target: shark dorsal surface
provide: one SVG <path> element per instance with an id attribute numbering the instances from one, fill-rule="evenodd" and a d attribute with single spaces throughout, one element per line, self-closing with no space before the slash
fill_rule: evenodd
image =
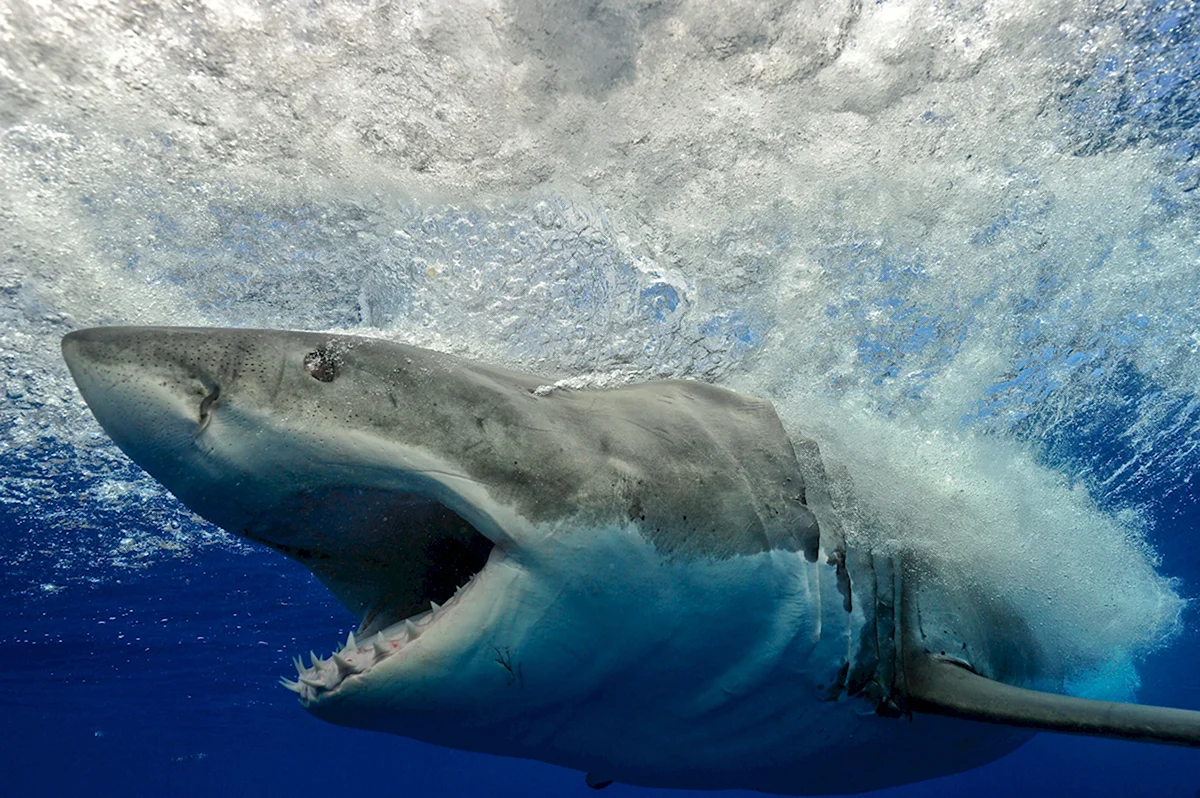
<path id="1" fill-rule="evenodd" d="M 816 443 L 789 439 L 769 403 L 696 381 L 653 382 L 602 391 L 550 389 L 549 380 L 392 342 L 332 334 L 281 331 L 117 327 L 78 331 L 63 338 L 63 353 L 80 390 L 102 427 L 127 454 L 200 516 L 305 564 L 358 619 L 340 651 L 296 664 L 297 679 L 283 682 L 310 712 L 338 724 L 385 731 L 459 748 L 541 760 L 581 770 L 595 789 L 617 782 L 666 787 L 745 788 L 792 794 L 854 793 L 949 774 L 997 759 L 1041 729 L 1197 746 L 1200 713 L 1080 699 L 1032 690 L 1040 666 L 1001 597 L 933 589 L 904 553 L 847 549 Z M 940 638 L 926 637 L 926 620 L 937 617 Z"/>

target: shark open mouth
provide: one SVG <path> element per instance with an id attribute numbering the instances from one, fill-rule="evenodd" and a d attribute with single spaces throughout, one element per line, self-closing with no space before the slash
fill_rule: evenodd
<path id="1" fill-rule="evenodd" d="M 311 651 L 309 666 L 296 657 L 297 681 L 280 680 L 307 704 L 401 651 L 460 602 L 491 557 L 495 544 L 460 516 L 435 500 L 402 491 L 343 486 L 300 492 L 243 530 L 242 534 L 306 565 L 360 621 L 357 632 L 350 633 L 344 646 L 324 660 Z"/>

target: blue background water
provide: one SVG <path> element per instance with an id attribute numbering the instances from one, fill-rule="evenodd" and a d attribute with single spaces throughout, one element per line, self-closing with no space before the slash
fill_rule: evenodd
<path id="1" fill-rule="evenodd" d="M 303 569 L 258 549 L 239 545 L 178 510 L 171 499 L 142 489 L 134 472 L 113 453 L 82 453 L 51 426 L 0 448 L 0 664 L 0 792 L 4 795 L 288 795 L 371 789 L 426 796 L 590 794 L 580 774 L 542 765 L 460 753 L 396 738 L 333 727 L 310 719 L 276 683 L 295 653 L 334 647 L 352 620 Z M 566 324 L 634 324 L 647 359 L 710 378 L 758 353 L 774 331 L 763 289 L 773 266 L 792 255 L 788 224 L 769 219 L 741 232 L 759 242 L 750 253 L 725 240 L 712 246 L 737 261 L 743 282 L 688 305 L 684 290 L 660 274 L 647 277 L 611 236 L 573 256 L 556 254 L 554 242 L 577 215 L 544 203 L 523 214 L 412 210 L 375 223 L 354 206 L 258 205 L 233 183 L 205 203 L 209 232 L 196 236 L 197 219 L 166 210 L 137 217 L 152 246 L 120 229 L 96 235 L 95 247 L 142 281 L 179 286 L 195 311 L 218 323 L 322 327 L 379 327 L 433 313 L 420 305 L 436 288 L 422 282 L 423 264 L 490 262 L 518 272 L 530 268 L 521 253 L 540 252 L 539 268 L 558 275 Z M 1022 352 L 961 414 L 962 428 L 1028 440 L 1045 462 L 1081 480 L 1104 507 L 1146 506 L 1163 572 L 1178 578 L 1185 597 L 1200 587 L 1200 500 L 1192 483 L 1200 458 L 1192 447 L 1198 410 L 1194 385 L 1161 385 L 1135 365 L 1134 350 L 1155 335 L 1170 335 L 1170 319 L 1142 316 L 1136 303 L 1098 327 L 1075 330 L 1077 308 L 1033 231 L 1053 210 L 1038 192 L 1038 177 L 1014 168 L 1013 180 L 1026 186 L 1005 209 L 969 232 L 973 246 L 1044 269 L 1044 277 L 1011 309 Z M 1158 176 L 1144 184 L 1146 205 L 1193 237 L 1200 233 L 1200 14 L 1192 3 L 1162 1 L 1120 18 L 1121 37 L 1063 87 L 1059 97 L 1069 145 L 1082 157 L 1148 147 L 1157 153 Z M 924 400 L 932 378 L 957 355 L 989 293 L 967 294 L 961 303 L 927 293 L 936 257 L 861 231 L 818 252 L 818 260 L 848 289 L 823 309 L 830 329 L 846 330 L 852 371 L 829 376 L 831 394 L 854 380 L 873 386 L 874 410 L 885 417 Z M 964 775 L 889 791 L 896 796 L 985 795 L 1193 796 L 1200 793 L 1200 754 L 1179 749 L 1041 735 L 1012 756 Z M 1195 610 L 1188 610 L 1180 638 L 1144 663 L 1140 701 L 1200 709 L 1200 637 Z M 400 275 L 372 261 L 338 261 L 347 237 L 397 224 L 414 238 L 423 229 L 436 245 L 413 244 L 396 258 L 414 260 Z M 70 327 L 47 301 L 31 299 L 29 281 L 4 284 L 11 328 L 51 340 Z M 9 359 L 4 419 L 35 418 L 47 405 L 24 372 L 60 366 Z M 110 221 L 124 201 L 143 201 L 158 189 L 132 176 L 118 192 L 76 191 L 82 217 Z M 521 328 L 506 353 L 516 361 L 552 352 L 558 365 L 585 371 L 596 352 L 551 344 Z M 1178 269 L 1151 231 L 1131 234 L 1149 268 Z M 33 162 L 46 153 L 15 128 L 6 132 L 5 158 Z M 103 483 L 124 478 L 134 487 L 116 501 L 93 502 Z M 1097 233 L 1099 264 L 1121 243 Z M 167 542 L 153 551 L 121 541 L 141 535 Z M 1068 423 L 1053 423 L 1064 395 L 1072 405 Z M 177 146 L 165 133 L 154 141 L 160 156 Z M 604 795 L 655 794 L 615 784 Z M 191 269 L 218 268 L 223 280 L 201 279 Z M 510 240 L 518 243 L 509 263 L 497 255 Z M 1162 308 L 1161 297 L 1144 297 L 1146 307 Z M 1181 296 L 1183 317 L 1195 294 Z M 1148 408 L 1157 426 L 1145 432 Z M 681 339 L 707 345 L 681 349 Z"/>

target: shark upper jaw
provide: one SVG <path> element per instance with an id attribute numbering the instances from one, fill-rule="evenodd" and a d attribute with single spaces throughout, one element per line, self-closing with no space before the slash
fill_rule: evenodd
<path id="1" fill-rule="evenodd" d="M 490 512 L 437 481 L 416 465 L 405 466 L 404 454 L 390 446 L 387 466 L 368 462 L 351 465 L 348 457 L 331 469 L 328 461 L 339 459 L 325 443 L 320 456 L 326 459 L 326 471 L 337 475 L 332 483 L 307 483 L 301 492 L 276 493 L 274 485 L 251 478 L 254 471 L 276 472 L 274 466 L 238 469 L 242 476 L 231 479 L 228 465 L 218 470 L 227 476 L 218 485 L 166 484 L 186 505 L 224 528 L 270 548 L 306 566 L 357 619 L 357 627 L 338 651 L 323 659 L 311 653 L 307 667 L 297 658 L 296 680 L 280 680 L 313 712 L 322 701 L 356 690 L 365 690 L 405 669 L 421 669 L 423 661 L 474 648 L 479 622 L 469 606 L 476 601 L 501 607 L 505 597 L 490 575 L 502 562 L 510 578 L 521 571 L 515 567 L 518 546 L 511 531 L 495 521 L 503 507 Z M 245 436 L 244 430 L 229 431 L 231 412 L 217 410 L 195 442 L 211 458 L 222 453 L 211 439 L 236 440 Z M 286 459 L 301 462 L 317 457 L 316 451 L 292 451 Z M 240 482 L 255 502 L 232 499 L 235 482 Z M 247 426 L 262 431 L 268 420 L 247 421 Z M 293 523 L 279 524 L 280 517 L 293 519 Z M 291 449 L 305 449 L 294 440 Z"/>
<path id="2" fill-rule="evenodd" d="M 517 538 L 526 534 L 521 516 L 491 501 L 485 488 L 462 476 L 449 463 L 437 462 L 427 453 L 393 445 L 381 446 L 349 436 L 342 452 L 328 442 L 292 435 L 286 451 L 270 450 L 286 462 L 321 462 L 322 481 L 304 482 L 291 473 L 287 481 L 304 488 L 276 494 L 274 484 L 253 481 L 251 474 L 279 472 L 279 464 L 244 465 L 236 470 L 258 504 L 235 502 L 223 527 L 296 560 L 308 568 L 359 621 L 340 648 L 323 659 L 310 651 L 307 665 L 297 656 L 295 679 L 280 679 L 310 712 L 322 716 L 326 706 L 348 699 L 371 703 L 375 692 L 447 667 L 445 663 L 478 660 L 480 630 L 507 613 L 517 583 L 528 577 Z M 248 439 L 250 429 L 269 436 L 271 419 L 248 414 L 243 419 L 229 406 L 215 409 L 196 444 L 209 447 L 207 457 L 228 457 L 222 471 L 232 473 L 228 460 L 248 457 L 240 446 L 227 453 L 211 440 L 236 441 Z M 227 484 L 198 498 L 179 497 L 210 520 L 222 512 L 209 503 L 210 495 L 229 495 Z M 465 664 L 455 667 L 464 678 L 475 671 Z M 489 663 L 483 669 L 489 677 L 496 668 Z"/>
<path id="3" fill-rule="evenodd" d="M 512 526 L 521 520 L 500 506 L 485 507 L 486 490 L 458 477 L 448 464 L 430 464 L 428 455 L 389 445 L 378 462 L 362 455 L 366 445 L 340 455 L 327 441 L 309 441 L 293 435 L 285 452 L 274 446 L 270 452 L 288 462 L 322 461 L 322 473 L 332 481 L 304 481 L 288 476 L 303 489 L 277 492 L 275 483 L 255 478 L 258 473 L 278 473 L 280 465 L 249 462 L 246 447 L 224 445 L 270 429 L 270 419 L 238 415 L 231 407 L 216 408 L 194 441 L 207 458 L 224 458 L 220 485 L 166 484 L 189 507 L 228 530 L 273 549 L 307 567 L 358 620 L 357 628 L 348 635 L 345 645 L 324 659 L 311 652 L 307 666 L 297 657 L 295 680 L 279 680 L 297 695 L 306 709 L 321 715 L 322 703 L 353 693 L 361 700 L 380 684 L 437 666 L 438 661 L 466 656 L 477 646 L 478 628 L 506 603 L 505 585 L 523 574 Z M 440 480 L 464 482 L 475 494 L 468 498 Z M 497 569 L 505 571 L 504 579 L 492 578 Z M 254 498 L 229 500 L 238 494 Z"/>
<path id="4" fill-rule="evenodd" d="M 287 446 L 266 447 L 265 452 L 280 462 L 263 462 L 248 441 L 270 437 L 271 420 L 227 406 L 214 408 L 191 442 L 194 446 L 222 479 L 201 485 L 193 479 L 170 481 L 173 469 L 161 481 L 188 507 L 227 530 L 272 549 L 306 566 L 358 620 L 343 646 L 323 659 L 310 651 L 307 665 L 297 656 L 295 679 L 280 679 L 309 711 L 321 716 L 325 705 L 347 697 L 369 702 L 371 692 L 383 684 L 417 676 L 449 660 L 472 657 L 482 625 L 505 609 L 510 585 L 525 575 L 513 526 L 521 519 L 501 506 L 486 507 L 486 490 L 460 476 L 448 464 L 431 464 L 429 455 L 395 446 L 373 452 L 379 459 L 363 456 L 371 447 L 347 445 L 352 451 L 340 453 L 327 442 L 291 435 Z M 303 488 L 280 492 L 276 483 L 258 476 L 280 472 L 283 463 L 319 461 L 327 481 L 303 481 L 291 472 L 288 481 Z M 122 445 L 139 464 L 148 457 L 132 442 Z M 467 497 L 443 482 L 461 482 L 473 495 Z M 193 465 L 179 473 L 203 473 Z"/>

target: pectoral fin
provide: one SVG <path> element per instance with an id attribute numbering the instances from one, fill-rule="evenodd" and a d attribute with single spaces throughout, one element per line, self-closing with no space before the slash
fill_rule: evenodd
<path id="1" fill-rule="evenodd" d="M 910 657 L 905 674 L 910 711 L 1048 731 L 1200 747 L 1200 712 L 1180 709 L 1087 699 L 1020 688 L 980 676 L 961 664 L 925 654 Z"/>

